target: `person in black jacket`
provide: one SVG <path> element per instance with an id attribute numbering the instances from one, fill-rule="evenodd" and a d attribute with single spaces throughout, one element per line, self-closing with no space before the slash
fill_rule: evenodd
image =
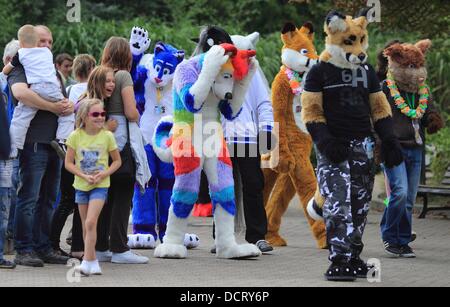
<path id="1" fill-rule="evenodd" d="M 378 58 L 378 75 L 385 78 L 382 88 L 391 106 L 393 117 L 393 130 L 400 143 L 404 159 L 403 163 L 395 167 L 384 166 L 391 193 L 389 199 L 389 205 L 386 209 L 381 224 L 382 237 L 385 245 L 385 252 L 392 257 L 414 258 L 415 254 L 409 245 L 412 241 L 412 211 L 416 197 L 420 179 L 426 129 L 429 134 L 437 133 L 444 125 L 442 118 L 433 104 L 430 90 L 426 84 L 427 72 L 425 65 L 425 54 L 431 46 L 431 40 L 421 40 L 414 45 L 395 41 L 388 43 Z"/>

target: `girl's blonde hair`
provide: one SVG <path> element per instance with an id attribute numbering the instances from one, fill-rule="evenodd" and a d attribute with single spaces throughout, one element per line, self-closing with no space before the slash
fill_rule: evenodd
<path id="1" fill-rule="evenodd" d="M 106 98 L 103 95 L 108 73 L 115 73 L 111 68 L 104 66 L 98 66 L 91 72 L 88 79 L 87 92 L 81 96 L 80 100 L 87 98 L 92 99 L 98 99 L 103 100 Z"/>
<path id="2" fill-rule="evenodd" d="M 84 127 L 86 118 L 89 114 L 90 109 L 94 106 L 97 105 L 101 105 L 103 108 L 104 106 L 103 102 L 99 99 L 90 99 L 90 98 L 82 101 L 77 112 L 76 117 L 76 128 L 82 128 Z"/>
<path id="3" fill-rule="evenodd" d="M 88 78 L 91 71 L 95 68 L 96 64 L 96 61 L 94 57 L 90 55 L 86 54 L 81 54 L 76 56 L 73 62 L 73 73 L 76 78 L 82 79 L 84 80 Z"/>

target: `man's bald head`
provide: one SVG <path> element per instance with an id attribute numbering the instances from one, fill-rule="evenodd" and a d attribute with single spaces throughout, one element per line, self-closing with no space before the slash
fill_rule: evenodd
<path id="1" fill-rule="evenodd" d="M 35 31 L 37 34 L 39 38 L 39 47 L 46 47 L 52 50 L 53 44 L 53 39 L 52 34 L 50 30 L 47 26 L 41 25 L 37 25 L 39 26 L 35 26 Z"/>

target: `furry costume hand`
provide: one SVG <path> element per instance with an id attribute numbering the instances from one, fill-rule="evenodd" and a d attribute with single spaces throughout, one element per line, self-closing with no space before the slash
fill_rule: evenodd
<path id="1" fill-rule="evenodd" d="M 316 145 L 319 150 L 331 163 L 335 164 L 339 164 L 347 160 L 348 160 L 350 151 L 349 146 L 349 142 L 344 140 L 333 137 L 325 139 Z"/>
<path id="2" fill-rule="evenodd" d="M 135 56 L 143 54 L 149 48 L 151 41 L 148 36 L 148 31 L 140 27 L 133 27 L 131 31 L 130 40 L 130 48 L 133 55 Z"/>
<path id="3" fill-rule="evenodd" d="M 312 138 L 321 154 L 325 155 L 325 156 L 330 162 L 334 164 L 338 164 L 348 160 L 350 150 L 349 149 L 349 142 L 335 137 L 330 133 L 326 124 L 322 123 L 307 123 L 306 126 Z"/>
<path id="4" fill-rule="evenodd" d="M 254 75 L 259 64 L 256 58 L 252 57 L 250 58 L 249 59 L 249 67 L 248 72 L 245 77 L 241 80 L 236 80 L 235 83 L 233 91 L 233 101 L 235 101 L 241 104 L 244 102 L 245 96 L 251 81 Z"/>
<path id="5" fill-rule="evenodd" d="M 381 151 L 381 159 L 384 163 L 386 167 L 391 168 L 400 165 L 403 161 L 403 155 L 401 146 L 393 132 L 394 130 L 392 117 L 386 117 L 375 122 L 374 126 L 375 130 L 380 138 L 382 142 Z"/>
<path id="6" fill-rule="evenodd" d="M 189 91 L 194 99 L 194 108 L 199 110 L 205 101 L 216 78 L 220 71 L 222 67 L 229 59 L 229 55 L 225 55 L 225 49 L 218 45 L 214 45 L 205 55 L 202 68 L 197 80 L 192 86 Z"/>
<path id="7" fill-rule="evenodd" d="M 205 55 L 201 73 L 200 74 L 199 78 L 205 78 L 209 79 L 213 82 L 216 77 L 219 73 L 222 67 L 229 59 L 229 55 L 225 54 L 225 49 L 219 45 L 215 45 Z"/>
<path id="8" fill-rule="evenodd" d="M 403 155 L 401 146 L 398 141 L 394 136 L 393 138 L 385 139 L 382 144 L 381 151 L 382 159 L 384 163 L 387 168 L 393 168 L 399 165 L 403 162 Z"/>
<path id="9" fill-rule="evenodd" d="M 444 128 L 445 124 L 441 116 L 437 113 L 433 112 L 428 115 L 427 120 L 428 124 L 427 125 L 427 131 L 429 134 L 433 134 L 437 133 L 440 129 Z"/>

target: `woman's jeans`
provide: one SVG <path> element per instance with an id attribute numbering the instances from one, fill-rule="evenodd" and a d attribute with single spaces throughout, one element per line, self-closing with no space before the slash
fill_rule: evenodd
<path id="1" fill-rule="evenodd" d="M 403 148 L 404 162 L 398 166 L 391 169 L 385 167 L 385 171 L 391 191 L 389 200 L 389 204 L 384 213 L 381 224 L 382 240 L 392 245 L 401 246 L 407 245 L 411 242 L 412 224 L 412 213 L 417 194 L 417 192 L 420 181 L 423 147 L 415 148 Z"/>

